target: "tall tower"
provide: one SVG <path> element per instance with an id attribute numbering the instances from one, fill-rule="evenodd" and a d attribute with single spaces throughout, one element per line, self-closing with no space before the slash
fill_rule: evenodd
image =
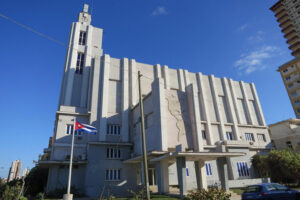
<path id="1" fill-rule="evenodd" d="M 17 161 L 13 161 L 9 171 L 8 179 L 8 183 L 9 182 L 13 180 L 18 179 L 20 178 L 20 174 L 22 166 L 22 162 L 19 160 L 15 160 Z"/>
<path id="2" fill-rule="evenodd" d="M 283 32 L 284 36 L 287 40 L 286 42 L 289 44 L 289 48 L 292 52 L 291 54 L 296 57 L 300 57 L 300 1 L 296 0 L 280 0 L 269 9 L 274 12 L 275 16 L 276 17 L 282 32 Z"/>
<path id="3" fill-rule="evenodd" d="M 92 58 L 96 57 L 100 57 L 102 54 L 102 36 L 103 30 L 99 28 L 96 28 L 91 25 L 91 16 L 88 12 L 88 5 L 85 4 L 82 12 L 79 13 L 77 22 L 73 22 L 71 28 L 68 47 L 66 59 L 65 63 L 64 74 L 62 83 L 60 96 L 59 105 L 70 106 L 82 107 L 87 108 L 87 102 L 89 83 L 89 79 L 93 62 Z"/>

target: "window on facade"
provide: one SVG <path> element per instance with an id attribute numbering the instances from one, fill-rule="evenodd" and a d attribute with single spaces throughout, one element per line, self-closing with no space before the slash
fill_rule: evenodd
<path id="1" fill-rule="evenodd" d="M 287 141 L 286 144 L 288 148 L 293 149 L 293 145 L 292 145 L 291 141 Z"/>
<path id="2" fill-rule="evenodd" d="M 68 135 L 72 135 L 73 133 L 73 125 L 69 124 L 67 124 L 66 127 L 66 134 Z M 75 132 L 75 136 L 78 135 L 82 135 L 82 132 L 77 130 Z"/>
<path id="3" fill-rule="evenodd" d="M 300 113 L 300 109 L 297 109 L 297 112 Z"/>
<path id="4" fill-rule="evenodd" d="M 294 84 L 292 83 L 290 84 L 288 84 L 289 89 L 290 88 L 293 87 Z"/>
<path id="5" fill-rule="evenodd" d="M 206 172 L 207 176 L 212 176 L 211 164 L 210 163 L 206 163 L 205 165 L 206 169 Z"/>
<path id="6" fill-rule="evenodd" d="M 300 100 L 295 100 L 294 103 L 296 104 L 300 103 Z"/>
<path id="7" fill-rule="evenodd" d="M 249 176 L 249 174 L 250 176 L 249 171 L 248 167 L 247 162 L 237 162 L 237 168 L 239 176 L 242 177 Z"/>
<path id="8" fill-rule="evenodd" d="M 233 140 L 233 137 L 232 132 L 226 132 L 226 136 L 227 140 Z"/>
<path id="9" fill-rule="evenodd" d="M 254 137 L 253 133 L 245 133 L 245 137 L 246 141 L 254 141 Z"/>
<path id="10" fill-rule="evenodd" d="M 289 76 L 284 79 L 287 81 L 291 79 L 292 78 Z"/>
<path id="11" fill-rule="evenodd" d="M 121 126 L 119 125 L 108 124 L 107 127 L 107 134 L 114 135 L 120 135 L 121 133 Z"/>
<path id="12" fill-rule="evenodd" d="M 206 140 L 206 131 L 204 130 L 202 130 L 202 139 L 205 140 Z"/>
<path id="13" fill-rule="evenodd" d="M 106 158 L 111 159 L 119 159 L 121 156 L 121 150 L 118 148 L 114 147 L 110 147 L 105 150 L 107 150 L 106 153 Z"/>
<path id="14" fill-rule="evenodd" d="M 288 69 L 284 69 L 283 71 L 284 73 L 288 71 Z"/>
<path id="15" fill-rule="evenodd" d="M 76 67 L 75 73 L 80 74 L 82 74 L 83 70 L 84 62 L 85 57 L 84 59 L 84 54 L 82 53 L 78 53 Z"/>
<path id="16" fill-rule="evenodd" d="M 121 169 L 106 169 L 106 180 L 114 180 L 116 181 L 121 180 Z"/>
<path id="17" fill-rule="evenodd" d="M 86 43 L 86 32 L 85 31 L 81 31 L 80 33 L 79 40 L 79 45 L 85 45 Z"/>
<path id="18" fill-rule="evenodd" d="M 186 168 L 186 176 L 189 176 L 189 170 L 190 169 Z"/>
<path id="19" fill-rule="evenodd" d="M 266 142 L 266 139 L 264 134 L 257 134 L 257 140 L 259 141 Z"/>
<path id="20" fill-rule="evenodd" d="M 292 92 L 291 95 L 293 97 L 294 97 L 298 94 L 296 92 Z"/>

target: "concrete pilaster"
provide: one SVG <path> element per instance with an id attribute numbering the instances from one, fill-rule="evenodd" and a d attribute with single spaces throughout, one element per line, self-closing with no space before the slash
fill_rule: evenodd
<path id="1" fill-rule="evenodd" d="M 182 199 L 187 193 L 186 175 L 186 161 L 185 157 L 177 157 L 176 160 L 177 169 L 178 183 L 180 191 L 180 195 Z"/>
<path id="2" fill-rule="evenodd" d="M 203 142 L 201 128 L 201 121 L 199 101 L 198 93 L 197 92 L 194 84 L 190 84 L 190 85 L 186 87 L 186 88 L 188 99 L 189 112 L 191 121 L 193 136 L 194 140 L 193 138 L 194 147 L 196 151 L 203 151 Z"/>
<path id="3" fill-rule="evenodd" d="M 60 95 L 58 107 L 59 109 L 59 106 L 64 104 L 65 102 L 65 96 L 67 84 L 68 77 L 67 73 L 68 74 L 70 62 L 70 58 L 73 50 L 71 45 L 73 40 L 74 35 L 75 23 L 72 23 L 71 30 L 70 32 L 68 46 L 67 53 L 65 61 L 64 73 L 61 85 Z"/>
<path id="4" fill-rule="evenodd" d="M 87 95 L 88 89 L 89 75 L 89 71 L 91 70 L 92 52 L 92 40 L 93 28 L 92 26 L 88 26 L 87 31 L 87 38 L 85 52 L 85 59 L 83 71 L 82 78 L 81 94 L 80 107 L 87 107 Z"/>
<path id="5" fill-rule="evenodd" d="M 266 126 L 266 124 L 262 110 L 261 106 L 257 93 L 256 88 L 254 84 L 255 83 L 251 83 L 250 85 L 254 99 L 256 108 L 258 112 L 259 124 L 263 126 Z"/>
<path id="6" fill-rule="evenodd" d="M 130 99 L 130 107 L 132 107 L 136 105 L 138 100 L 138 95 L 137 91 L 138 91 L 137 85 L 138 81 L 137 83 L 138 78 L 136 66 L 136 61 L 133 59 L 132 58 L 129 62 L 129 85 Z"/>
<path id="7" fill-rule="evenodd" d="M 101 141 L 105 141 L 106 137 L 107 121 L 107 116 L 108 102 L 108 98 L 107 94 L 109 93 L 109 74 L 110 60 L 110 56 L 106 54 L 107 55 L 102 56 L 103 61 L 102 62 L 103 68 L 103 72 L 101 77 L 102 83 L 101 81 L 102 85 L 100 87 L 102 86 L 101 99 L 101 110 L 100 114 L 101 114 L 100 118 L 99 135 L 99 140 Z"/>
<path id="8" fill-rule="evenodd" d="M 156 64 L 154 67 L 154 74 L 155 72 L 154 77 L 157 78 L 161 78 L 162 77 L 161 68 L 160 64 Z"/>
<path id="9" fill-rule="evenodd" d="M 238 140 L 240 140 L 240 137 L 237 124 L 236 114 L 232 99 L 233 99 L 228 85 L 228 81 L 227 78 L 222 78 L 222 82 L 224 89 L 225 96 L 227 104 L 228 110 L 230 117 L 231 121 L 233 124 L 233 134 L 235 135 L 235 139 Z"/>
<path id="10" fill-rule="evenodd" d="M 220 133 L 221 140 L 226 140 L 226 132 L 224 124 L 224 122 L 221 115 L 218 101 L 218 97 L 215 85 L 215 79 L 214 75 L 210 75 L 209 78 L 211 87 L 212 95 L 214 106 L 216 113 L 218 119 L 220 123 L 220 129 L 221 135 Z"/>
<path id="11" fill-rule="evenodd" d="M 225 157 L 222 157 L 217 159 L 217 164 L 219 175 L 220 181 L 221 179 L 221 184 L 222 188 L 226 190 L 227 192 L 229 189 L 228 178 L 228 174 L 227 161 Z"/>
<path id="12" fill-rule="evenodd" d="M 188 70 L 184 70 L 184 78 L 185 86 L 188 86 L 190 83 L 189 73 Z"/>
<path id="13" fill-rule="evenodd" d="M 68 45 L 72 45 L 71 48 L 71 53 L 69 59 L 69 64 L 66 74 L 67 72 L 67 78 L 65 92 L 65 96 L 64 105 L 69 106 L 71 106 L 72 95 L 73 87 L 74 76 L 76 67 L 78 43 L 79 35 L 80 29 L 80 24 L 81 23 L 78 22 L 74 23 L 74 27 L 72 35 L 72 43 Z"/>
<path id="14" fill-rule="evenodd" d="M 153 106 L 154 105 L 155 106 L 154 111 L 155 109 L 154 115 L 155 113 L 155 118 L 156 120 L 160 120 L 160 123 L 158 123 L 158 132 L 161 133 L 160 141 L 161 145 L 161 151 L 167 151 L 168 149 L 168 140 L 167 131 L 166 120 L 165 122 L 166 117 L 165 108 L 166 108 L 165 101 L 165 96 L 163 83 L 163 79 L 159 78 L 157 78 L 152 84 Z"/>
<path id="15" fill-rule="evenodd" d="M 208 104 L 206 94 L 206 89 L 203 82 L 203 77 L 202 73 L 197 73 L 197 81 L 199 93 L 199 97 L 200 102 L 199 105 L 202 104 L 202 106 L 206 122 L 206 129 L 208 144 L 213 145 L 214 143 L 213 135 L 211 127 L 210 114 L 208 110 Z"/>
<path id="16" fill-rule="evenodd" d="M 196 178 L 197 180 L 197 188 L 200 189 L 207 189 L 207 178 L 206 173 L 205 162 L 202 160 L 198 160 L 200 161 L 195 161 Z"/>
<path id="17" fill-rule="evenodd" d="M 179 69 L 177 70 L 179 82 L 179 87 L 180 91 L 183 91 L 184 93 L 185 89 L 185 85 L 184 74 L 182 69 Z"/>
<path id="18" fill-rule="evenodd" d="M 167 160 L 163 160 L 156 163 L 156 172 L 157 178 L 158 192 L 161 193 L 168 193 L 169 191 L 169 179 L 168 166 L 168 162 Z"/>
<path id="19" fill-rule="evenodd" d="M 128 125 L 129 107 L 129 90 L 128 71 L 128 67 L 129 63 L 127 58 L 124 58 L 122 61 L 122 102 L 121 110 L 122 114 L 122 124 L 121 128 L 122 134 L 122 141 L 124 142 L 128 142 L 129 140 Z"/>
<path id="20" fill-rule="evenodd" d="M 234 81 L 231 79 L 229 79 L 229 83 L 232 96 L 232 99 L 236 115 L 237 119 L 237 121 L 240 125 L 241 123 L 241 119 L 238 107 L 237 97 L 235 92 Z"/>
<path id="21" fill-rule="evenodd" d="M 164 65 L 163 68 L 163 73 L 164 81 L 165 89 L 169 89 L 168 90 L 170 89 L 169 78 L 168 70 L 168 66 Z"/>
<path id="22" fill-rule="evenodd" d="M 98 108 L 99 90 L 100 80 L 100 76 L 101 70 L 100 72 L 101 67 L 100 63 L 100 59 L 97 55 L 94 60 L 94 64 L 91 71 L 93 71 L 93 79 L 91 76 L 92 82 L 91 101 L 91 107 L 90 112 L 91 110 L 90 120 L 90 124 L 96 126 L 96 123 L 95 125 L 97 118 Z M 98 125 L 97 128 L 99 128 Z"/>
<path id="23" fill-rule="evenodd" d="M 245 104 L 247 117 L 248 120 L 247 120 L 249 124 L 253 124 L 252 115 L 250 114 L 252 114 L 249 107 L 249 102 L 247 93 L 245 89 L 244 82 L 242 81 L 238 82 L 240 83 L 240 85 L 243 97 L 243 100 Z"/>

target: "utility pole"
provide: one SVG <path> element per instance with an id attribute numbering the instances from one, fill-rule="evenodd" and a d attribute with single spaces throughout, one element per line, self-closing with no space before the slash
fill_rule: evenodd
<path id="1" fill-rule="evenodd" d="M 140 72 L 141 71 L 138 71 L 138 75 L 139 91 L 139 103 L 140 107 L 141 123 L 142 139 L 143 155 L 144 173 L 144 177 L 146 188 L 146 192 L 147 200 L 150 200 L 149 180 L 148 179 L 148 169 L 147 158 L 146 143 L 145 132 L 144 119 L 143 102 L 142 94 L 141 89 L 141 81 L 140 79 L 142 76 Z"/>

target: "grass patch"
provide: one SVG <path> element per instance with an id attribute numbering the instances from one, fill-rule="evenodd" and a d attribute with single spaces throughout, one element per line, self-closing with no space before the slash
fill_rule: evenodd
<path id="1" fill-rule="evenodd" d="M 240 195 L 246 190 L 243 188 L 233 188 L 229 190 L 231 191 L 239 195 Z"/>

